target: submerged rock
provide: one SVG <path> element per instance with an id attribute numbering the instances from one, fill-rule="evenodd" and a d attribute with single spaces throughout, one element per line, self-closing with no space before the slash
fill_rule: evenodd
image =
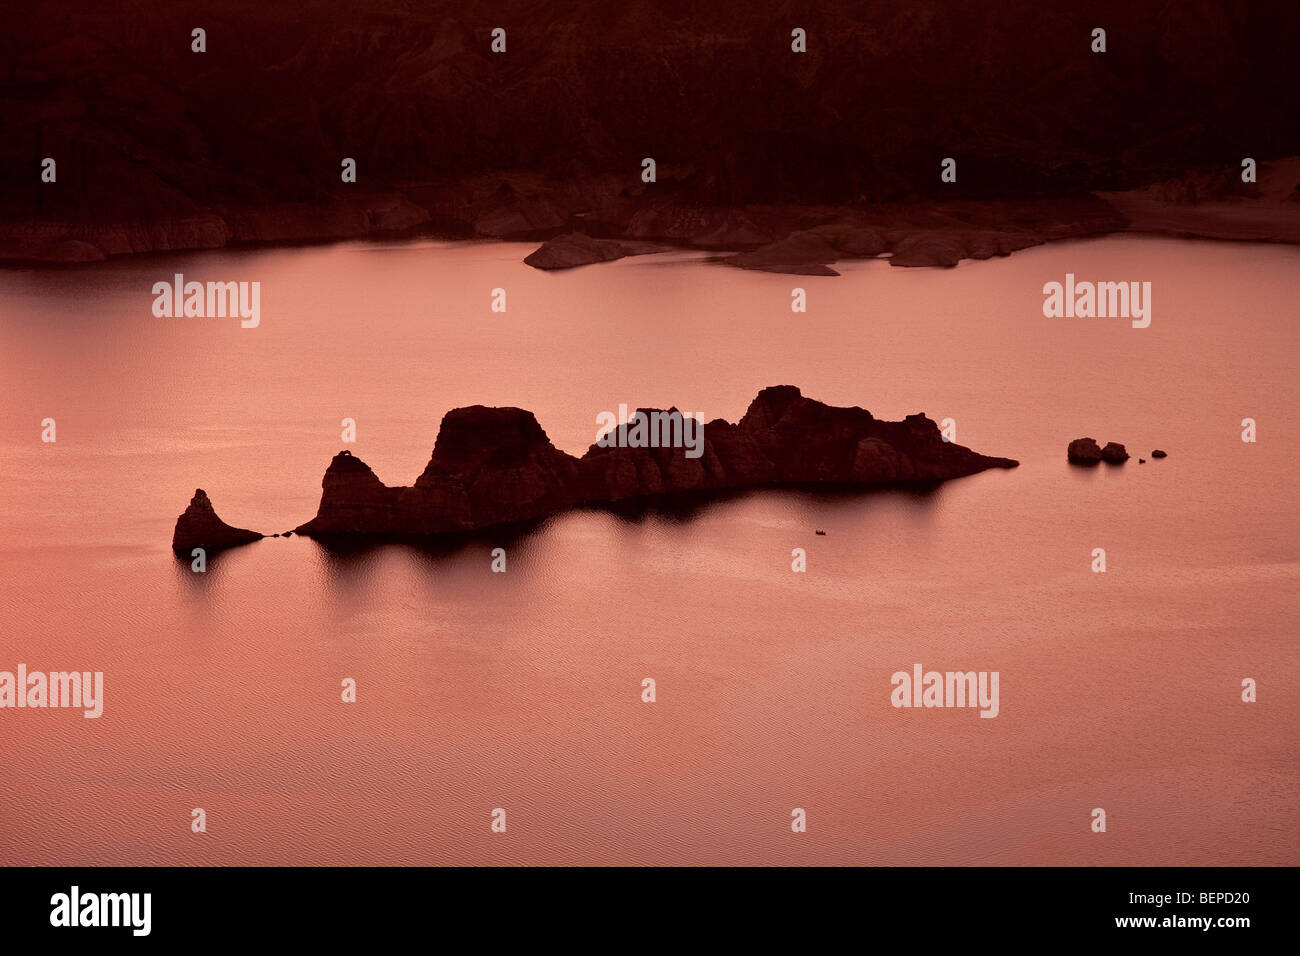
<path id="1" fill-rule="evenodd" d="M 256 532 L 232 527 L 219 519 L 204 489 L 197 489 L 188 507 L 178 518 L 175 526 L 172 545 L 174 552 L 187 553 L 196 548 L 202 548 L 209 553 L 225 548 L 258 540 L 265 536 Z"/>
<path id="2" fill-rule="evenodd" d="M 1167 457 L 1167 453 L 1165 451 L 1158 449 L 1152 451 L 1151 456 L 1153 458 L 1163 458 Z"/>
<path id="3" fill-rule="evenodd" d="M 1077 464 L 1098 464 L 1102 459 L 1102 451 L 1095 440 L 1089 436 L 1071 441 L 1068 446 L 1067 457 L 1069 462 Z"/>

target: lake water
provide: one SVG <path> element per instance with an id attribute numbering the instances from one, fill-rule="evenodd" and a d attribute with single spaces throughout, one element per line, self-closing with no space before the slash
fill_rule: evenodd
<path id="1" fill-rule="evenodd" d="M 95 721 L 68 710 L 0 710 L 0 864 L 360 863 L 1300 864 L 1297 448 L 1300 248 L 1118 237 L 1042 247 L 949 270 L 893 270 L 883 261 L 841 264 L 837 279 L 745 273 L 681 251 L 546 275 L 521 264 L 531 245 L 419 242 L 177 254 L 50 271 L 0 269 L 0 669 L 104 671 L 104 715 Z M 595 439 L 597 412 L 647 404 L 737 419 L 761 386 L 789 383 L 811 397 L 895 419 L 916 411 L 955 420 L 960 444 L 1022 462 L 925 491 L 840 495 L 766 490 L 679 514 L 565 513 L 527 534 L 439 550 L 390 545 L 340 555 L 299 537 L 269 539 L 213 557 L 203 575 L 170 554 L 172 525 L 199 486 L 228 523 L 271 533 L 310 519 L 345 417 L 357 420 L 355 452 L 388 484 L 410 484 L 426 465 L 444 412 L 473 403 L 531 408 L 558 447 L 579 455 Z M 1070 272 L 1082 279 L 1151 281 L 1153 322 L 1143 330 L 1122 319 L 1044 319 L 1042 285 Z M 152 284 L 181 272 L 187 279 L 261 282 L 261 321 L 154 318 Z M 1000 711 L 892 708 L 890 675 L 923 668 L 1000 672 Z M 1069 468 L 1065 445 L 1083 435 L 1128 445 L 1125 467 Z M 490 573 L 493 546 L 507 548 L 508 573 Z M 808 290 L 808 313 L 790 312 L 792 287 Z M 792 548 L 807 549 L 807 573 L 791 572 Z M 191 833 L 191 809 L 206 810 L 207 833 Z M 357 703 L 340 702 L 342 679 L 357 681 Z M 1241 702 L 1245 677 L 1258 681 L 1258 703 Z M 791 832 L 794 807 L 807 810 L 807 833 Z M 1090 831 L 1094 807 L 1106 809 L 1107 833 Z M 507 313 L 491 311 L 492 289 L 507 290 Z M 657 681 L 656 703 L 640 702 L 644 677 Z M 41 442 L 42 419 L 56 419 L 57 442 Z M 1240 440 L 1245 417 L 1257 420 L 1258 442 Z M 1093 548 L 1106 549 L 1107 573 L 1091 571 Z M 506 833 L 490 831 L 493 809 L 507 810 Z"/>

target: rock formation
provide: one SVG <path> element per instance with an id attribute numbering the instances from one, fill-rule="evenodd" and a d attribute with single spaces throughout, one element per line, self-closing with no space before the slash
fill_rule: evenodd
<path id="1" fill-rule="evenodd" d="M 1158 449 L 1152 451 L 1151 456 L 1153 458 L 1163 458 L 1167 457 L 1167 453 L 1165 451 Z"/>
<path id="2" fill-rule="evenodd" d="M 1116 442 L 1108 442 L 1101 450 L 1101 457 L 1103 461 L 1112 464 L 1119 464 L 1129 459 L 1129 455 L 1126 450 L 1124 445 Z"/>
<path id="3" fill-rule="evenodd" d="M 230 526 L 218 517 L 204 489 L 197 489 L 188 507 L 178 518 L 175 526 L 172 545 L 174 551 L 187 555 L 193 548 L 202 548 L 209 553 L 225 548 L 258 540 L 265 536 L 259 533 Z"/>
<path id="4" fill-rule="evenodd" d="M 1104 461 L 1110 464 L 1120 464 L 1130 458 L 1124 445 L 1116 442 L 1109 442 L 1103 447 L 1099 447 L 1096 441 L 1088 436 L 1070 442 L 1067 451 L 1068 461 L 1075 464 L 1092 465 Z"/>
<path id="5" fill-rule="evenodd" d="M 544 270 L 564 269 L 599 262 L 616 260 L 630 255 L 641 255 L 668 251 L 669 247 L 652 243 L 593 238 L 581 233 L 568 233 L 548 241 L 524 259 L 525 264 Z"/>
<path id="6" fill-rule="evenodd" d="M 1098 464 L 1102 459 L 1102 452 L 1096 441 L 1089 436 L 1071 441 L 1068 447 L 1067 454 L 1068 461 L 1075 464 Z"/>
<path id="7" fill-rule="evenodd" d="M 864 409 L 833 407 L 804 397 L 794 386 L 775 386 L 760 392 L 738 424 L 719 419 L 704 424 L 699 457 L 687 457 L 684 447 L 625 447 L 635 438 L 631 423 L 618 426 L 609 445 L 594 444 L 581 459 L 555 449 L 531 411 L 477 406 L 453 410 L 444 417 L 431 460 L 412 487 L 386 487 L 366 464 L 346 450 L 335 456 L 324 475 L 322 497 L 316 517 L 295 530 L 304 535 L 424 535 L 471 530 L 542 518 L 566 509 L 683 492 L 710 492 L 770 485 L 837 484 L 863 486 L 900 482 L 939 481 L 1019 464 L 1015 460 L 984 456 L 942 439 L 936 423 L 920 413 L 898 422 L 879 421 Z M 673 415 L 677 410 L 641 409 L 648 418 Z"/>
<path id="8" fill-rule="evenodd" d="M 810 231 L 797 231 L 776 242 L 765 245 L 756 250 L 735 255 L 724 260 L 729 264 L 742 268 L 790 274 L 833 276 L 840 274 L 826 265 L 841 258 L 841 254 L 822 236 Z"/>
<path id="9" fill-rule="evenodd" d="M 891 266 L 925 267 L 952 267 L 957 265 L 958 261 L 968 255 L 964 245 L 957 239 L 947 236 L 930 233 L 923 233 L 910 236 L 897 245 L 890 259 Z"/>

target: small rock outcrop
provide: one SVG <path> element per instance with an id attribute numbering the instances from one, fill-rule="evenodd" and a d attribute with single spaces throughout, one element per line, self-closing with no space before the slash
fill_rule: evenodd
<path id="1" fill-rule="evenodd" d="M 1130 458 L 1123 444 L 1112 442 L 1108 442 L 1101 450 L 1101 457 L 1103 461 L 1113 464 L 1117 464 L 1122 463 Z"/>
<path id="2" fill-rule="evenodd" d="M 906 237 L 896 245 L 890 258 L 890 265 L 900 267 L 955 267 L 960 260 L 967 257 L 967 250 L 961 241 L 954 237 L 937 233 L 919 233 Z"/>
<path id="3" fill-rule="evenodd" d="M 751 252 L 744 252 L 723 260 L 729 264 L 747 269 L 790 274 L 820 276 L 835 276 L 840 274 L 828 266 L 842 255 L 822 236 L 810 231 L 797 231 L 778 241 L 761 247 Z"/>
<path id="4" fill-rule="evenodd" d="M 667 251 L 667 247 L 653 243 L 594 238 L 582 233 L 570 233 L 549 240 L 524 259 L 525 264 L 544 270 L 556 270 L 618 259 L 631 255 L 641 255 Z"/>
<path id="5" fill-rule="evenodd" d="M 244 529 L 235 528 L 222 521 L 217 515 L 210 500 L 203 489 L 197 489 L 188 507 L 178 518 L 175 526 L 172 545 L 174 552 L 187 553 L 196 548 L 202 548 L 209 553 L 222 549 L 258 540 L 265 537 L 259 533 Z"/>
<path id="6" fill-rule="evenodd" d="M 1158 449 L 1152 451 L 1151 456 L 1153 458 L 1163 458 L 1167 457 L 1167 453 L 1165 451 Z"/>
<path id="7" fill-rule="evenodd" d="M 1099 463 L 1102 459 L 1102 451 L 1095 440 L 1089 436 L 1071 441 L 1068 447 L 1067 454 L 1068 461 L 1072 463 L 1089 465 Z"/>

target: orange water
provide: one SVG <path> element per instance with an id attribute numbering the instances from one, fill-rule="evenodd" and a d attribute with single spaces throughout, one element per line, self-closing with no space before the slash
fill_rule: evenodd
<path id="1" fill-rule="evenodd" d="M 103 717 L 60 710 L 0 710 L 0 863 L 867 863 L 1300 864 L 1296 728 L 1300 726 L 1296 358 L 1300 350 L 1300 249 L 1112 237 L 1040 248 L 943 272 L 849 263 L 839 279 L 745 273 L 678 252 L 546 275 L 520 264 L 530 247 L 510 244 L 368 244 L 150 257 L 58 271 L 0 271 L 0 670 L 103 670 Z M 169 553 L 172 523 L 200 486 L 229 523 L 273 533 L 311 518 L 345 417 L 357 420 L 356 453 L 390 484 L 410 484 L 426 464 L 444 411 L 473 402 L 531 408 L 559 447 L 580 454 L 596 436 L 596 414 L 627 402 L 737 418 L 760 387 L 783 383 L 893 419 L 915 411 L 955 420 L 960 443 L 1023 463 L 924 491 L 845 496 L 763 491 L 675 514 L 566 513 L 528 534 L 437 550 L 390 546 L 339 555 L 301 538 L 270 539 L 214 557 L 201 576 Z M 890 707 L 890 674 L 919 662 L 927 669 L 1000 671 L 1000 715 Z M 151 286 L 179 271 L 191 280 L 261 281 L 261 327 L 244 331 L 234 319 L 155 319 Z M 1044 319 L 1042 284 L 1081 278 L 1153 282 L 1153 324 L 1137 331 L 1123 319 Z M 1069 469 L 1064 446 L 1080 435 L 1125 442 L 1135 458 L 1122 468 Z M 508 573 L 491 574 L 489 550 L 507 548 Z M 790 313 L 792 287 L 808 289 L 809 312 Z M 1242 678 L 1258 680 L 1258 703 L 1240 702 Z M 1259 441 L 1240 441 L 1242 418 L 1256 418 Z M 1107 833 L 1090 832 L 1093 807 L 1107 810 Z M 640 702 L 642 678 L 657 680 L 657 702 Z M 39 441 L 44 417 L 57 419 L 57 442 Z M 807 833 L 791 832 L 792 808 L 807 810 Z M 794 547 L 807 549 L 807 573 L 790 571 Z M 345 677 L 357 680 L 358 702 L 339 701 Z M 194 807 L 207 811 L 207 833 L 190 832 Z M 1107 550 L 1107 573 L 1089 570 L 1095 547 Z M 496 287 L 507 289 L 507 313 L 490 311 Z M 489 829 L 496 807 L 507 809 L 506 833 Z M 1138 465 L 1157 446 L 1171 457 Z"/>

